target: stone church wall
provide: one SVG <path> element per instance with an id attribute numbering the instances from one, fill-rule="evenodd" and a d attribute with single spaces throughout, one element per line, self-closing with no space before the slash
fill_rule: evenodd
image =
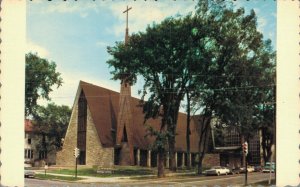
<path id="1" fill-rule="evenodd" d="M 61 151 L 57 152 L 57 156 L 56 165 L 63 166 L 74 166 L 75 162 L 74 152 L 74 148 L 77 147 L 77 130 L 78 102 L 78 93 L 76 99 L 75 103 L 76 103 L 73 108 L 69 124 L 64 141 L 63 147 Z"/>
<path id="2" fill-rule="evenodd" d="M 86 166 L 91 166 L 108 167 L 112 167 L 114 158 L 113 159 L 114 148 L 103 148 L 101 143 L 93 121 L 89 107 L 87 107 L 87 118 L 86 151 Z M 79 89 L 76 98 L 69 124 L 66 134 L 62 150 L 57 153 L 57 157 L 56 164 L 60 166 L 74 166 L 75 162 L 74 153 L 74 148 L 77 147 L 77 142 L 78 106 L 78 99 L 81 89 Z"/>
<path id="3" fill-rule="evenodd" d="M 88 108 L 87 115 L 87 137 L 86 144 L 86 165 L 88 165 L 92 166 L 96 165 L 100 167 L 105 167 L 105 168 L 114 166 L 113 165 L 114 157 L 114 148 L 103 148 L 102 144 L 101 143 L 92 118 L 90 110 Z"/>

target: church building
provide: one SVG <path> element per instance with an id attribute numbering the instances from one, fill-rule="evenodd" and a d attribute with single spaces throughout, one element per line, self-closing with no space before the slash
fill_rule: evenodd
<path id="1" fill-rule="evenodd" d="M 80 150 L 80 155 L 78 161 L 80 165 L 107 167 L 111 167 L 115 165 L 135 165 L 153 167 L 157 167 L 157 153 L 151 148 L 156 137 L 147 136 L 147 127 L 144 123 L 144 118 L 143 109 L 140 105 L 140 100 L 136 98 L 131 97 L 131 86 L 123 81 L 121 84 L 121 91 L 120 93 L 98 86 L 86 82 L 80 81 L 75 99 L 69 124 L 64 141 L 62 150 L 57 153 L 57 165 L 66 166 L 73 166 L 75 162 L 74 149 L 77 146 Z M 192 116 L 190 130 L 191 130 L 190 141 L 191 159 L 187 161 L 186 146 L 186 114 L 179 113 L 176 134 L 176 152 L 175 159 L 178 167 L 183 167 L 189 162 L 195 166 L 196 156 L 198 149 L 198 143 L 199 139 L 198 130 L 201 120 L 200 116 Z M 220 165 L 220 159 L 219 154 L 206 154 L 204 162 L 207 166 Z M 145 123 L 157 129 L 160 127 L 160 119 L 150 119 Z M 166 158 L 165 166 L 168 167 L 168 154 Z"/>

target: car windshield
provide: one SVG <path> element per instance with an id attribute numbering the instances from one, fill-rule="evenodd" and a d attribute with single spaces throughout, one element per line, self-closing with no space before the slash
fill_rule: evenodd
<path id="1" fill-rule="evenodd" d="M 221 169 L 221 167 L 219 166 L 214 166 L 210 169 Z"/>

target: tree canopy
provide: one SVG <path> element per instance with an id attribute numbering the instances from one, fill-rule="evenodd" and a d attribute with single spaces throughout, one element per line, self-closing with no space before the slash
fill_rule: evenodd
<path id="1" fill-rule="evenodd" d="M 57 88 L 62 85 L 62 79 L 59 72 L 56 71 L 56 66 L 55 62 L 50 62 L 46 59 L 39 57 L 37 54 L 29 53 L 26 56 L 26 66 L 25 72 L 26 70 L 25 83 L 25 115 L 28 116 L 32 114 L 34 110 L 37 105 L 37 100 L 41 98 L 48 100 L 51 100 L 48 94 L 52 91 L 52 86 L 57 86 Z"/>
<path id="2" fill-rule="evenodd" d="M 64 105 L 60 106 L 53 104 L 55 103 L 51 103 L 46 106 L 37 106 L 35 110 L 32 115 L 33 117 L 33 127 L 36 133 L 40 138 L 38 139 L 37 148 L 39 150 L 45 151 L 58 150 L 61 148 L 62 142 L 62 138 L 64 138 L 69 122 L 71 114 L 71 109 L 67 106 Z"/>

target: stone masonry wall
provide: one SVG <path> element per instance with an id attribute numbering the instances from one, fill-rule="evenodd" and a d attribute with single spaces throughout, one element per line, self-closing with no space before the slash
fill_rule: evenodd
<path id="1" fill-rule="evenodd" d="M 77 133 L 78 105 L 78 92 L 77 94 L 74 107 L 73 108 L 69 124 L 64 141 L 62 150 L 58 152 L 57 153 L 56 165 L 65 166 L 73 166 L 75 162 L 75 158 L 73 154 L 74 152 L 74 148 L 77 147 Z M 81 91 L 82 90 L 77 91 L 80 93 Z"/>
<path id="2" fill-rule="evenodd" d="M 206 167 L 219 166 L 220 164 L 220 155 L 218 154 L 205 154 L 203 161 L 203 163 L 202 161 L 204 167 Z"/>
<path id="3" fill-rule="evenodd" d="M 112 167 L 114 158 L 113 159 L 114 148 L 105 148 L 101 145 L 100 140 L 93 121 L 89 108 L 87 106 L 87 133 L 86 138 L 87 136 L 86 143 L 86 166 L 92 166 L 96 165 L 102 167 Z M 78 102 L 79 94 L 81 93 L 81 89 L 79 89 L 76 98 L 69 124 L 66 134 L 62 150 L 57 153 L 57 157 L 56 164 L 62 166 L 73 166 L 75 162 L 74 154 L 74 148 L 77 147 L 77 132 L 78 106 Z"/>
<path id="4" fill-rule="evenodd" d="M 91 115 L 89 108 L 88 107 L 87 116 L 87 125 L 86 154 L 86 165 L 92 166 L 96 165 L 100 167 L 103 167 L 108 168 L 113 167 L 114 159 L 114 148 L 104 148 L 101 143 L 92 118 Z"/>

